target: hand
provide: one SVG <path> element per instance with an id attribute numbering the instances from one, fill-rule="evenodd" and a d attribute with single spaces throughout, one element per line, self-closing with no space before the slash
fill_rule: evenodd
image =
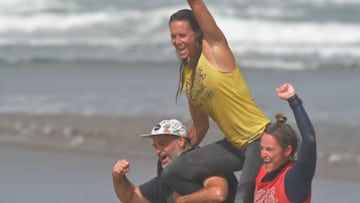
<path id="1" fill-rule="evenodd" d="M 127 160 L 123 159 L 122 160 L 118 160 L 113 167 L 112 172 L 113 176 L 122 176 L 129 172 L 130 170 L 130 164 Z"/>
<path id="2" fill-rule="evenodd" d="M 290 84 L 289 83 L 285 83 L 280 86 L 281 87 L 276 88 L 276 92 L 279 98 L 284 100 L 288 100 L 288 99 L 296 94 L 294 87 Z"/>

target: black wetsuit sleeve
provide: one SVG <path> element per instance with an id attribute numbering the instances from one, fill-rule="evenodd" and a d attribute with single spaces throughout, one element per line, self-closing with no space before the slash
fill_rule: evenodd
<path id="1" fill-rule="evenodd" d="M 155 177 L 149 181 L 140 185 L 139 187 L 140 191 L 145 198 L 152 203 L 162 203 L 166 202 L 166 197 L 162 195 L 162 194 L 159 177 Z"/>
<path id="2" fill-rule="evenodd" d="M 302 202 L 307 199 L 308 196 L 311 191 L 311 183 L 314 176 L 316 164 L 316 146 L 315 131 L 311 122 L 303 106 L 302 101 L 296 94 L 288 100 L 288 101 L 291 108 L 294 114 L 295 118 L 302 140 L 297 160 L 292 168 L 287 172 L 285 180 L 285 189 L 287 196 L 291 202 Z"/>

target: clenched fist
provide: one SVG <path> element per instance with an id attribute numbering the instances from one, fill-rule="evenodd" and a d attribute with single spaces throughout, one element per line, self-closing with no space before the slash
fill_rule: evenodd
<path id="1" fill-rule="evenodd" d="M 127 160 L 123 159 L 122 160 L 118 160 L 113 167 L 112 172 L 113 176 L 122 176 L 129 172 L 130 170 L 130 164 Z"/>
<path id="2" fill-rule="evenodd" d="M 294 87 L 292 85 L 288 83 L 285 83 L 280 86 L 281 87 L 276 88 L 276 92 L 279 98 L 285 100 L 287 100 L 296 94 Z"/>

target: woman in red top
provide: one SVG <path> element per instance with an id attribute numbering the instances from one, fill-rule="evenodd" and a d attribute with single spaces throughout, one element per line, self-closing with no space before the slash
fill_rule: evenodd
<path id="1" fill-rule="evenodd" d="M 295 90 L 291 84 L 284 84 L 275 90 L 280 99 L 287 100 L 294 114 L 302 139 L 302 143 L 296 160 L 296 154 L 299 143 L 299 138 L 297 134 L 286 122 L 287 118 L 280 114 L 276 115 L 277 122 L 267 126 L 261 139 L 261 156 L 264 162 L 259 171 L 256 181 L 256 185 L 254 203 L 274 203 L 272 202 L 290 203 L 311 202 L 311 184 L 314 176 L 316 164 L 316 146 L 315 131 L 307 114 L 303 107 L 301 99 L 296 94 Z"/>

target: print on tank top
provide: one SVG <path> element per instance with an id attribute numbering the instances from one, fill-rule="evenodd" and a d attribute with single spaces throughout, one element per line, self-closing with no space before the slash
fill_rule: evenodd
<path id="1" fill-rule="evenodd" d="M 264 189 L 256 190 L 255 193 L 255 198 L 254 202 L 261 203 L 277 203 L 278 201 L 278 200 L 275 196 L 275 188 L 274 186 L 269 189 Z"/>
<path id="2" fill-rule="evenodd" d="M 214 96 L 213 92 L 210 90 L 205 90 L 207 89 L 205 85 L 204 86 L 204 81 L 207 75 L 203 73 L 202 68 L 200 67 L 199 66 L 195 72 L 195 75 L 192 90 L 191 87 L 191 81 L 189 80 L 188 79 L 185 83 L 185 91 L 189 99 L 194 102 L 194 103 L 196 107 L 200 107 L 209 100 L 213 98 Z M 191 95 L 190 92 L 190 88 L 191 90 Z"/>

